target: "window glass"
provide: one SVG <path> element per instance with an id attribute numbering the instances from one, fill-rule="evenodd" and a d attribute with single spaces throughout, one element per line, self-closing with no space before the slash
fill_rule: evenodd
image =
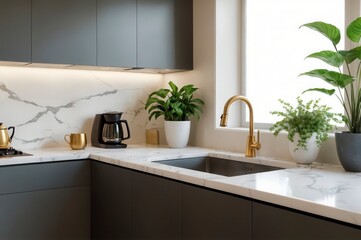
<path id="1" fill-rule="evenodd" d="M 255 113 L 254 119 L 256 123 L 273 123 L 278 120 L 276 116 L 271 115 L 270 111 L 282 108 L 277 99 L 281 98 L 292 103 L 296 103 L 296 96 L 300 96 L 304 90 L 309 88 L 320 87 L 331 88 L 328 84 L 317 78 L 305 77 L 298 77 L 299 74 L 313 69 L 331 67 L 317 59 L 304 59 L 309 54 L 323 50 L 334 50 L 331 42 L 320 34 L 307 28 L 298 28 L 303 24 L 316 21 L 323 21 L 338 26 L 343 36 L 345 21 L 345 0 L 300 0 L 296 1 L 284 0 L 245 0 L 244 11 L 245 16 L 244 21 L 243 67 L 244 71 L 243 80 L 243 93 L 251 100 Z M 343 112 L 342 107 L 335 96 L 328 96 L 321 93 L 312 92 L 301 95 L 305 101 L 321 98 L 323 103 L 332 107 L 334 112 Z M 343 37 L 337 49 L 344 49 L 344 42 Z"/>

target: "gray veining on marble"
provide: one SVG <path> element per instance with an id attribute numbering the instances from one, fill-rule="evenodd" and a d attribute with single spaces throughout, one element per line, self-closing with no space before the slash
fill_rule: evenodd
<path id="1" fill-rule="evenodd" d="M 147 114 L 144 108 L 144 103 L 149 93 L 162 86 L 163 81 L 161 75 L 155 74 L 144 74 L 75 70 L 30 68 L 22 67 L 0 67 L 0 121 L 7 126 L 16 126 L 16 132 L 12 143 L 13 147 L 24 149 L 66 146 L 63 135 L 73 132 L 87 132 L 89 141 L 94 114 L 112 111 L 119 111 L 124 112 L 123 119 L 128 120 L 131 132 L 131 139 L 126 143 L 138 143 L 145 142 L 145 129 L 150 124 L 154 127 L 161 127 L 160 121 L 148 123 Z"/>

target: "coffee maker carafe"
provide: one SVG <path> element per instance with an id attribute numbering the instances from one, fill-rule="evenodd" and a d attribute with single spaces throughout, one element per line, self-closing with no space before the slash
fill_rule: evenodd
<path id="1" fill-rule="evenodd" d="M 126 120 L 121 120 L 122 112 L 108 112 L 110 113 L 96 114 L 93 124 L 92 130 L 91 141 L 92 146 L 106 148 L 124 148 L 128 145 L 122 143 L 122 141 L 130 138 L 130 133 L 128 124 Z M 125 126 L 126 132 L 126 136 L 124 129 Z"/>

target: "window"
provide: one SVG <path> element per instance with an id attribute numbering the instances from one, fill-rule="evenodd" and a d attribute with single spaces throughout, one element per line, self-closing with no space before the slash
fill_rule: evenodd
<path id="1" fill-rule="evenodd" d="M 311 59 L 304 60 L 306 56 L 314 52 L 325 50 L 334 50 L 332 44 L 327 39 L 316 32 L 306 28 L 298 28 L 303 24 L 316 21 L 322 21 L 330 23 L 336 26 L 344 33 L 345 19 L 345 0 L 300 0 L 296 1 L 282 0 L 244 0 L 243 5 L 243 66 L 244 72 L 242 82 L 242 94 L 251 99 L 255 111 L 255 121 L 259 127 L 268 127 L 278 119 L 269 112 L 281 108 L 277 99 L 281 98 L 292 103 L 296 103 L 296 96 L 300 96 L 304 90 L 314 87 L 322 87 L 329 88 L 328 84 L 319 79 L 307 77 L 297 77 L 300 73 L 319 68 L 331 68 L 319 60 Z M 321 102 L 333 108 L 334 112 L 344 112 L 336 97 L 314 92 L 309 92 L 301 96 L 305 101 L 321 98 Z M 343 41 L 337 46 L 343 50 Z"/>

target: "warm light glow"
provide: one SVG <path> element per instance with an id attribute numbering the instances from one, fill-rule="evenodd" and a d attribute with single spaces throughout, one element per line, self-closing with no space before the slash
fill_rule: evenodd
<path id="1" fill-rule="evenodd" d="M 323 50 L 334 50 L 332 43 L 320 34 L 305 28 L 298 29 L 303 24 L 316 21 L 322 21 L 336 25 L 344 34 L 345 16 L 345 0 L 339 0 L 300 0 L 296 1 L 282 0 L 275 1 L 263 0 L 247 0 L 246 5 L 245 56 L 245 82 L 246 87 L 245 94 L 251 101 L 256 111 L 255 122 L 260 123 L 274 123 L 278 118 L 270 114 L 270 111 L 280 109 L 279 97 L 291 103 L 296 103 L 295 98 L 308 88 L 330 88 L 330 85 L 316 78 L 306 77 L 298 77 L 299 74 L 314 69 L 322 68 L 334 69 L 319 60 L 311 59 L 304 60 L 309 54 Z M 334 112 L 343 113 L 343 108 L 336 97 L 314 92 L 301 95 L 305 100 L 322 98 L 322 103 L 332 107 Z M 344 48 L 344 43 L 342 39 L 338 46 L 340 50 Z"/>

